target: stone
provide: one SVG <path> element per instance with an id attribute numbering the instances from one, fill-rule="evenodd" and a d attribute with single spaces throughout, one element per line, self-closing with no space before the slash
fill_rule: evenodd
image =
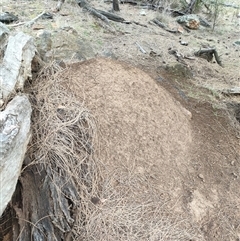
<path id="1" fill-rule="evenodd" d="M 201 172 L 198 176 L 204 183 L 204 178 L 203 173 L 202 175 Z"/>
<path id="2" fill-rule="evenodd" d="M 1 13 L 0 14 L 0 22 L 5 23 L 11 23 L 18 20 L 18 17 L 11 13 L 7 12 L 3 12 Z"/>
<path id="3" fill-rule="evenodd" d="M 52 59 L 52 55 L 50 54 L 48 59 L 47 53 L 51 51 L 52 47 L 52 36 L 50 32 L 45 30 L 41 31 L 40 31 L 37 36 L 37 48 L 41 58 L 45 61 L 47 62 L 51 60 Z"/>

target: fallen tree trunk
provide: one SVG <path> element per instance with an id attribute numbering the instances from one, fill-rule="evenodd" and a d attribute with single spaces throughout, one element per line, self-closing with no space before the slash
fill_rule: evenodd
<path id="1" fill-rule="evenodd" d="M 98 18 L 99 18 L 105 22 L 108 23 L 109 21 L 110 20 L 118 22 L 124 22 L 125 20 L 117 15 L 111 13 L 96 9 L 90 6 L 88 2 L 85 0 L 80 0 L 79 2 L 78 0 L 78 5 L 84 9 L 86 9 L 89 13 Z"/>
<path id="2" fill-rule="evenodd" d="M 240 87 L 232 87 L 232 88 L 220 90 L 222 91 L 220 92 L 226 95 L 240 95 Z"/>
<path id="3" fill-rule="evenodd" d="M 21 169 L 28 143 L 30 139 L 30 128 L 31 106 L 26 96 L 15 96 L 11 102 L 9 102 L 5 110 L 0 113 L 0 175 L 1 179 L 0 202 L 0 217 L 10 201 L 15 190 L 18 178 L 20 174 Z"/>
<path id="4" fill-rule="evenodd" d="M 41 165 L 35 165 L 26 169 L 21 176 L 15 193 L 12 200 L 11 206 L 15 214 L 15 219 L 12 225 L 11 232 L 12 240 L 26 241 L 31 240 L 35 241 L 39 240 L 44 241 L 60 240 L 69 241 L 72 235 L 72 230 L 75 220 L 74 216 L 77 203 L 72 200 L 78 200 L 76 189 L 74 184 L 69 182 L 67 175 L 66 176 L 55 173 Z"/>
<path id="5" fill-rule="evenodd" d="M 168 27 L 157 19 L 153 19 L 152 22 L 154 23 L 165 30 L 171 33 L 178 33 L 178 30 L 174 30 L 167 28 Z"/>
<path id="6" fill-rule="evenodd" d="M 97 10 L 99 13 L 106 17 L 110 20 L 117 22 L 124 22 L 125 20 L 124 18 L 120 17 L 119 16 L 112 13 L 100 10 Z"/>
<path id="7" fill-rule="evenodd" d="M 31 78 L 31 63 L 35 55 L 36 50 L 31 37 L 23 33 L 19 33 L 14 36 L 10 36 L 7 43 L 9 31 L 5 26 L 1 25 L 1 34 L 4 38 L 2 49 L 3 60 L 0 66 L 0 84 L 1 82 L 0 91 L 0 175 L 1 179 L 0 200 L 0 217 L 10 201 L 16 186 L 21 169 L 27 147 L 30 137 L 30 128 L 31 106 L 26 95 L 16 95 L 17 90 L 23 90 L 24 82 L 29 78 Z M 4 52 L 5 44 L 7 44 L 6 50 Z"/>
<path id="8" fill-rule="evenodd" d="M 222 63 L 215 48 L 209 48 L 207 49 L 202 49 L 194 53 L 196 57 L 197 56 L 205 59 L 207 59 L 208 63 L 209 62 L 213 59 L 213 55 L 215 57 L 216 61 L 219 65 L 223 67 Z"/>

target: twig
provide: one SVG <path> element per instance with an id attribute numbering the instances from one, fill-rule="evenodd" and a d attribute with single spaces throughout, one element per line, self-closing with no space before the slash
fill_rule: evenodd
<path id="1" fill-rule="evenodd" d="M 141 46 L 137 41 L 136 44 L 139 48 L 142 53 L 146 54 L 146 52 L 143 48 L 142 46 L 141 48 Z"/>
<path id="2" fill-rule="evenodd" d="M 134 24 L 144 27 L 148 28 L 148 26 L 144 24 L 138 23 L 140 22 L 133 21 Z"/>
<path id="3" fill-rule="evenodd" d="M 157 19 L 153 19 L 152 22 L 165 30 L 171 33 L 178 33 L 178 31 L 176 30 L 172 30 L 166 27 L 166 25 L 161 22 Z"/>
<path id="4" fill-rule="evenodd" d="M 16 24 L 8 25 L 8 26 L 12 27 L 16 27 L 22 25 L 26 25 L 24 26 L 30 27 L 41 17 L 46 13 L 44 10 L 43 12 L 33 19 L 29 21 L 25 22 L 21 22 Z"/>

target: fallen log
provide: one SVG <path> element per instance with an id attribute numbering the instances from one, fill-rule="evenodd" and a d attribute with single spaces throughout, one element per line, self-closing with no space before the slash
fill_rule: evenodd
<path id="1" fill-rule="evenodd" d="M 167 28 L 167 26 L 157 19 L 156 18 L 151 21 L 154 23 L 165 30 L 171 33 L 178 33 L 179 31 L 178 30 L 174 30 Z"/>
<path id="2" fill-rule="evenodd" d="M 0 199 L 0 217 L 10 201 L 17 184 L 28 143 L 30 138 L 30 130 L 31 106 L 26 95 L 23 94 L 17 95 L 18 90 L 23 90 L 24 84 L 26 80 L 31 78 L 31 64 L 36 52 L 32 37 L 20 32 L 14 36 L 8 38 L 9 32 L 8 28 L 2 24 L 0 26 L 0 35 L 2 36 L 1 49 L 5 49 L 5 44 L 7 45 L 6 50 L 2 51 L 3 58 L 0 65 L 0 134 L 0 174 L 1 180 Z"/>
<path id="3" fill-rule="evenodd" d="M 14 97 L 8 104 L 4 111 L 0 112 L 0 166 L 1 186 L 0 195 L 1 199 L 0 204 L 0 217 L 10 201 L 15 190 L 18 178 L 20 174 L 21 169 L 28 143 L 30 139 L 30 129 L 31 107 L 30 103 L 27 97 L 23 95 Z"/>
<path id="4" fill-rule="evenodd" d="M 96 9 L 90 6 L 90 4 L 85 0 L 80 0 L 79 2 L 78 0 L 78 5 L 82 8 L 87 10 L 89 13 L 107 23 L 109 23 L 109 19 L 110 20 L 118 22 L 124 22 L 125 20 L 117 15 L 112 13 L 111 13 Z"/>
<path id="5" fill-rule="evenodd" d="M 217 52 L 215 48 L 209 48 L 207 49 L 202 49 L 194 53 L 195 56 L 200 57 L 205 59 L 209 62 L 212 61 L 213 57 L 214 56 L 216 60 L 217 63 L 222 67 L 223 67 L 222 63 Z"/>
<path id="6" fill-rule="evenodd" d="M 98 12 L 102 15 L 106 17 L 110 20 L 117 22 L 123 22 L 126 20 L 123 18 L 118 16 L 118 15 L 108 12 L 100 10 L 95 10 Z"/>
<path id="7" fill-rule="evenodd" d="M 232 88 L 220 90 L 222 91 L 220 92 L 226 95 L 240 95 L 240 87 L 232 87 Z"/>
<path id="8" fill-rule="evenodd" d="M 0 91 L 0 98 L 4 101 L 14 92 L 17 90 L 22 90 L 24 85 L 25 80 L 29 79 L 32 75 L 31 70 L 31 64 L 36 52 L 36 49 L 33 42 L 33 38 L 21 32 L 14 36 L 10 36 L 3 60 L 3 62 L 0 66 L 0 80 L 1 84 Z"/>
<path id="9" fill-rule="evenodd" d="M 11 27 L 16 27 L 22 25 L 26 25 L 24 26 L 30 27 L 39 19 L 45 15 L 47 14 L 44 10 L 43 12 L 31 20 L 26 22 L 22 22 L 15 24 L 7 25 Z"/>

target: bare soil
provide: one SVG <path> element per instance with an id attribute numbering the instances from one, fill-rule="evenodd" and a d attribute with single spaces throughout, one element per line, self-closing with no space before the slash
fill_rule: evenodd
<path id="1" fill-rule="evenodd" d="M 61 13 L 55 13 L 53 21 L 41 20 L 37 24 L 52 33 L 52 50 L 48 52 L 50 58 L 62 59 L 71 65 L 59 72 L 60 83 L 66 87 L 66 94 L 71 92 L 90 110 L 97 120 L 98 137 L 95 146 L 96 155 L 100 162 L 103 175 L 102 189 L 99 195 L 101 203 L 98 215 L 89 220 L 89 224 L 96 221 L 98 229 L 92 229 L 89 240 L 126 240 L 182 240 L 235 241 L 240 240 L 240 178 L 239 124 L 234 115 L 234 110 L 227 107 L 237 105 L 240 100 L 238 96 L 224 96 L 220 90 L 239 86 L 240 75 L 239 71 L 240 47 L 232 44 L 239 39 L 239 20 L 235 16 L 235 10 L 227 9 L 217 26 L 214 32 L 204 28 L 176 35 L 169 33 L 148 22 L 158 15 L 175 28 L 175 22 L 170 16 L 143 9 L 138 6 L 122 5 L 119 15 L 130 21 L 140 22 L 148 27 L 135 24 L 111 23 L 110 27 L 95 19 L 72 2 L 66 2 Z M 178 63 L 175 57 L 168 53 L 168 49 L 175 49 L 183 55 L 193 56 L 193 52 L 200 49 L 203 44 L 214 45 L 221 56 L 224 67 L 197 57 L 193 60 L 184 59 L 185 64 Z M 44 9 L 51 11 L 57 2 L 52 1 L 29 2 L 10 1 L 12 4 L 2 6 L 4 11 L 18 11 L 24 20 Z M 110 11 L 111 5 L 102 1 L 92 1 L 92 6 Z M 22 30 L 36 36 L 42 31 L 19 26 L 11 30 Z M 116 224 L 117 229 L 103 230 L 104 224 Z M 145 49 L 146 55 L 139 51 L 136 41 Z M 181 46 L 179 40 L 188 41 L 188 46 Z M 138 209 L 142 209 L 142 216 L 132 211 Z M 122 231 L 126 236 L 119 232 L 121 226 L 130 228 Z M 140 232 L 144 228 L 149 232 L 148 236 Z M 28 8 L 18 8 L 28 2 Z M 151 208 L 160 211 L 151 213 Z M 150 202 L 152 205 L 150 209 L 146 208 Z M 140 11 L 145 11 L 146 15 L 141 15 Z M 167 222 L 160 222 L 162 217 Z"/>

